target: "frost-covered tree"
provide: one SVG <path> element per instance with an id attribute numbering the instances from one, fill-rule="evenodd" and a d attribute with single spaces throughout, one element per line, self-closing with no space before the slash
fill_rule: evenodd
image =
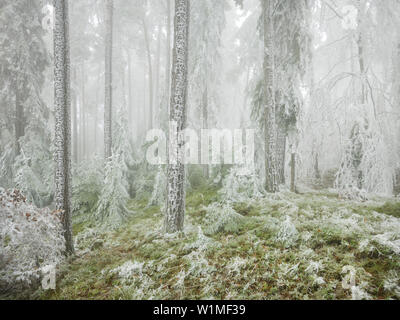
<path id="1" fill-rule="evenodd" d="M 285 184 L 285 168 L 286 162 L 287 140 L 289 133 L 293 137 L 298 130 L 298 121 L 303 103 L 303 99 L 300 89 L 304 83 L 304 77 L 307 71 L 311 54 L 310 49 L 311 39 L 309 30 L 310 18 L 309 20 L 310 11 L 309 0 L 303 0 L 295 1 L 287 0 L 276 3 L 274 18 L 275 33 L 280 36 L 276 38 L 275 44 L 276 78 L 276 97 L 277 151 L 277 167 L 279 184 Z M 293 138 L 288 146 L 293 150 Z M 296 154 L 291 152 L 292 156 Z"/>
<path id="2" fill-rule="evenodd" d="M 53 0 L 55 17 L 54 30 L 54 66 L 55 106 L 55 158 L 56 162 L 55 185 L 55 197 L 56 209 L 62 212 L 62 216 L 63 230 L 66 243 L 66 254 L 72 254 L 74 250 L 72 237 L 71 212 L 71 128 L 70 99 L 70 72 L 69 31 L 68 0 Z"/>
<path id="3" fill-rule="evenodd" d="M 60 212 L 51 212 L 48 208 L 40 209 L 32 204 L 17 190 L 12 190 L 6 191 L 0 188 L 0 285 L 1 289 L 6 288 L 6 284 L 14 286 L 20 283 L 32 285 L 32 281 L 37 281 L 41 276 L 42 271 L 49 266 L 54 266 L 63 261 L 65 246 L 65 240 L 63 236 L 63 226 L 60 220 L 62 219 Z"/>
<path id="4" fill-rule="evenodd" d="M 49 110 L 43 102 L 41 94 L 45 80 L 45 71 L 49 61 L 49 57 L 44 40 L 45 32 L 42 26 L 43 14 L 41 10 L 41 2 L 37 0 L 28 1 L 24 0 L 2 2 L 0 12 L 0 66 L 0 112 L 3 118 L 0 120 L 1 142 L 3 149 L 0 156 L 0 185 L 4 187 L 14 187 L 16 183 L 16 178 L 18 174 L 19 184 L 23 181 L 30 190 L 25 190 L 28 195 L 38 184 L 29 185 L 30 178 L 34 181 L 44 182 L 47 178 L 46 171 L 44 177 L 35 159 L 43 159 L 47 163 L 51 156 L 49 139 L 50 135 L 48 131 Z M 43 193 L 45 189 L 51 189 L 47 184 L 42 188 L 38 188 L 38 193 Z M 42 205 L 35 199 L 30 197 L 38 206 Z M 32 150 L 35 154 L 27 154 Z"/>
<path id="5" fill-rule="evenodd" d="M 273 11 L 271 28 L 260 30 L 261 35 L 266 32 L 273 33 L 273 61 L 274 65 L 273 76 L 274 88 L 273 97 L 269 98 L 265 83 L 266 75 L 258 75 L 261 79 L 257 80 L 254 88 L 252 101 L 253 107 L 253 116 L 265 131 L 270 130 L 271 126 L 265 123 L 267 112 L 264 107 L 265 102 L 273 98 L 275 103 L 274 109 L 275 125 L 274 139 L 276 154 L 276 184 L 285 184 L 286 155 L 288 145 L 291 152 L 291 158 L 296 158 L 295 143 L 298 132 L 298 120 L 300 116 L 303 103 L 303 98 L 300 89 L 302 87 L 310 56 L 309 13 L 309 1 L 287 1 L 272 1 Z M 294 165 L 297 161 L 291 161 Z M 290 135 L 291 140 L 287 141 Z M 267 155 L 271 153 L 266 151 Z"/>
<path id="6" fill-rule="evenodd" d="M 128 187 L 125 175 L 126 173 L 126 166 L 123 157 L 119 154 L 113 154 L 106 163 L 105 172 L 105 177 L 103 187 L 99 197 L 99 200 L 95 214 L 95 220 L 105 227 L 115 228 L 121 226 L 126 220 L 130 212 L 127 206 L 127 202 L 129 199 L 129 195 L 126 188 Z"/>
<path id="7" fill-rule="evenodd" d="M 168 139 L 169 145 L 167 183 L 167 200 L 165 222 L 165 229 L 167 233 L 172 233 L 183 230 L 185 210 L 185 192 L 184 188 L 185 180 L 185 167 L 183 163 L 184 147 L 183 136 L 179 133 L 185 128 L 186 122 L 187 88 L 188 84 L 187 78 L 188 72 L 188 52 L 190 11 L 189 0 L 175 0 L 175 20 L 174 41 L 171 96 L 170 111 L 170 126 L 173 121 L 177 125 L 170 131 Z"/>
<path id="8" fill-rule="evenodd" d="M 190 34 L 189 45 L 190 47 L 189 64 L 190 75 L 189 80 L 189 99 L 188 103 L 195 111 L 195 118 L 200 119 L 201 123 L 197 123 L 198 128 L 207 129 L 214 127 L 216 123 L 216 116 L 218 112 L 220 91 L 220 80 L 219 76 L 221 72 L 222 64 L 220 49 L 221 47 L 221 38 L 225 25 L 225 10 L 228 5 L 226 0 L 219 1 L 205 0 L 203 1 L 194 1 L 191 3 L 190 16 Z M 203 169 L 204 175 L 208 180 L 209 177 L 209 165 L 205 164 Z"/>
<path id="9" fill-rule="evenodd" d="M 0 14 L 0 31 L 1 35 L 0 42 L 1 49 L 0 54 L 0 89 L 1 113 L 7 117 L 5 124 L 9 131 L 14 133 L 14 144 L 16 155 L 20 153 L 20 143 L 19 139 L 25 135 L 26 126 L 31 118 L 31 113 L 37 108 L 38 100 L 41 100 L 40 94 L 44 81 L 44 71 L 48 63 L 48 56 L 43 38 L 45 32 L 42 27 L 42 23 L 43 15 L 41 11 L 41 2 L 37 0 L 17 0 L 2 2 Z"/>
<path id="10" fill-rule="evenodd" d="M 132 187 L 131 184 L 135 183 L 132 169 L 135 163 L 133 156 L 133 151 L 131 143 L 128 136 L 128 122 L 126 109 L 122 108 L 118 110 L 113 127 L 113 149 L 112 156 L 106 164 L 104 175 L 104 183 L 98 198 L 98 202 L 95 214 L 96 220 L 105 226 L 117 227 L 123 224 L 131 211 L 127 208 L 127 203 L 129 199 L 129 191 Z"/>
<path id="11" fill-rule="evenodd" d="M 262 18 L 263 30 L 264 52 L 263 80 L 265 113 L 263 119 L 265 123 L 264 127 L 265 157 L 265 165 L 266 179 L 265 186 L 267 192 L 274 193 L 278 191 L 278 179 L 276 145 L 276 110 L 275 91 L 276 87 L 275 60 L 275 48 L 274 44 L 275 40 L 274 13 L 274 0 L 262 0 Z"/>

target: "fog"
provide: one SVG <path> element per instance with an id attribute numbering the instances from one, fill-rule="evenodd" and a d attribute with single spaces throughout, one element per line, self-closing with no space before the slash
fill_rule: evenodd
<path id="1" fill-rule="evenodd" d="M 26 253 L 42 249 L 43 261 L 58 265 L 64 256 L 95 250 L 92 244 L 111 238 L 88 232 L 113 232 L 138 226 L 137 237 L 148 237 L 141 232 L 149 227 L 160 238 L 182 232 L 221 241 L 215 234 L 243 232 L 269 242 L 270 236 L 259 236 L 260 230 L 249 223 L 235 229 L 240 220 L 261 216 L 270 227 L 271 239 L 282 239 L 285 248 L 310 245 L 307 241 L 300 245 L 302 232 L 320 232 L 321 228 L 335 225 L 343 242 L 346 227 L 352 230 L 351 237 L 364 234 L 370 243 L 374 241 L 394 252 L 395 259 L 399 259 L 400 131 L 400 4 L 397 0 L 127 0 L 0 0 L 0 203 L 14 202 L 15 208 L 4 205 L 0 222 L 1 259 L 5 260 L 0 283 L 13 284 L 30 279 L 35 258 Z M 45 217 L 54 212 L 61 215 L 61 226 L 51 220 L 36 219 L 54 227 L 46 237 L 61 245 L 52 250 L 35 238 L 23 240 L 37 246 L 15 254 L 9 240 L 16 227 L 27 237 L 35 237 L 23 220 L 9 219 L 25 211 Z M 358 289 L 336 298 L 377 298 L 374 288 L 358 285 Z M 153 294 L 160 298 L 197 298 L 195 293 L 183 290 L 181 296 L 171 290 L 166 293 L 162 289 Z M 359 214 L 369 221 L 374 214 L 383 215 L 382 224 L 356 228 Z M 259 290 L 242 296 L 231 288 L 230 294 L 221 298 L 263 298 Z M 400 297 L 395 285 L 384 297 Z M 193 274 L 194 265 L 185 275 L 199 280 L 202 273 Z M 313 279 L 321 284 L 329 281 L 317 272 Z M 232 270 L 240 270 L 240 262 L 231 257 Z M 93 241 L 89 245 L 79 237 L 88 233 Z M 136 270 L 136 263 L 113 273 Z M 21 270 L 18 282 L 10 270 Z M 10 241 L 16 248 L 21 245 L 18 239 Z M 384 281 L 387 272 L 375 276 Z M 390 275 L 399 275 L 398 266 Z"/>

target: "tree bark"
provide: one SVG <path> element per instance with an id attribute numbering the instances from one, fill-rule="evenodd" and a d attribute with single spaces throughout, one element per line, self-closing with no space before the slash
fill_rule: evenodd
<path id="1" fill-rule="evenodd" d="M 166 0 L 167 2 L 167 43 L 166 48 L 167 52 L 166 57 L 166 94 L 167 100 L 165 101 L 170 101 L 170 93 L 171 85 L 170 81 L 171 69 L 171 0 Z"/>
<path id="2" fill-rule="evenodd" d="M 203 94 L 202 112 L 203 124 L 203 128 L 201 129 L 208 129 L 208 90 L 207 83 Z M 203 167 L 203 174 L 206 179 L 210 179 L 210 175 L 209 164 L 204 164 Z"/>
<path id="3" fill-rule="evenodd" d="M 55 23 L 54 32 L 54 58 L 55 108 L 55 149 L 56 154 L 55 197 L 56 209 L 62 211 L 62 220 L 66 245 L 66 255 L 73 254 L 74 250 L 72 238 L 71 223 L 71 208 L 70 204 L 71 182 L 71 136 L 70 93 L 70 64 L 69 33 L 68 0 L 54 0 Z"/>
<path id="4" fill-rule="evenodd" d="M 155 107 L 157 111 L 157 115 L 159 112 L 159 100 L 160 96 L 159 92 L 160 80 L 160 70 L 161 62 L 160 64 L 161 56 L 161 25 L 159 25 L 157 40 L 157 47 L 155 73 Z M 157 127 L 157 123 L 155 123 L 156 125 Z M 156 119 L 158 118 L 157 116 Z"/>
<path id="5" fill-rule="evenodd" d="M 25 134 L 25 121 L 24 108 L 20 98 L 19 90 L 16 88 L 15 93 L 15 104 L 16 108 L 15 127 L 16 151 L 16 156 L 20 155 L 21 151 L 20 138 L 22 138 Z M 16 83 L 16 87 L 19 85 L 17 84 Z"/>
<path id="6" fill-rule="evenodd" d="M 149 126 L 151 130 L 153 127 L 153 74 L 153 69 L 151 56 L 150 41 L 148 33 L 148 30 L 145 18 L 145 16 L 142 20 L 144 34 L 147 54 L 148 64 L 148 71 L 149 79 L 148 77 L 149 87 L 149 122 L 150 120 Z"/>
<path id="7" fill-rule="evenodd" d="M 185 210 L 185 191 L 184 187 L 185 177 L 185 167 L 183 162 L 184 148 L 184 143 L 182 135 L 180 133 L 184 128 L 186 124 L 187 83 L 188 65 L 189 16 L 189 0 L 175 0 L 175 35 L 173 55 L 172 80 L 170 114 L 170 122 L 176 123 L 174 130 L 170 130 L 168 138 L 168 147 L 169 151 L 168 156 L 167 191 L 167 201 L 165 223 L 165 230 L 168 234 L 183 230 Z"/>
<path id="8" fill-rule="evenodd" d="M 74 67 L 73 70 L 73 80 L 74 86 L 72 92 L 73 97 L 72 98 L 73 102 L 72 103 L 72 115 L 73 119 L 72 124 L 72 136 L 73 144 L 72 142 L 73 150 L 73 161 L 76 165 L 78 162 L 78 114 L 77 116 L 78 109 L 77 111 L 78 105 L 78 96 L 76 86 L 76 67 Z"/>
<path id="9" fill-rule="evenodd" d="M 81 68 L 81 114 L 81 129 L 82 127 L 81 134 L 81 160 L 85 160 L 86 158 L 86 144 L 87 138 L 86 140 L 87 132 L 86 134 L 87 129 L 86 108 L 85 84 L 86 79 L 85 72 L 85 65 L 83 61 Z"/>
<path id="10" fill-rule="evenodd" d="M 132 83 L 133 85 L 132 76 L 132 65 L 130 51 L 128 48 L 127 52 L 128 66 L 128 111 L 129 123 L 133 124 L 133 102 Z M 129 131 L 130 135 L 129 140 L 131 140 L 133 133 L 132 126 L 129 126 Z"/>
<path id="11" fill-rule="evenodd" d="M 105 23 L 106 27 L 105 42 L 105 95 L 104 118 L 104 156 L 107 161 L 112 155 L 112 93 L 113 81 L 112 72 L 113 40 L 113 0 L 106 0 L 106 6 Z"/>
<path id="12" fill-rule="evenodd" d="M 276 116 L 277 126 L 276 125 L 277 131 L 277 139 L 276 143 L 277 157 L 277 166 L 278 184 L 282 185 L 285 184 L 285 172 L 286 150 L 286 144 L 287 132 L 285 124 L 284 119 L 282 119 L 282 111 L 278 112 Z"/>
<path id="13" fill-rule="evenodd" d="M 296 155 L 297 154 L 293 153 L 291 155 L 291 192 L 296 192 L 295 180 L 296 174 L 295 170 L 296 166 Z"/>
<path id="14" fill-rule="evenodd" d="M 274 49 L 274 34 L 273 11 L 273 0 L 262 0 L 263 10 L 264 42 L 264 86 L 266 95 L 265 98 L 265 130 L 265 152 L 266 184 L 265 182 L 266 191 L 270 193 L 274 193 L 278 191 L 278 184 L 276 162 L 276 123 L 275 86 L 275 72 Z"/>

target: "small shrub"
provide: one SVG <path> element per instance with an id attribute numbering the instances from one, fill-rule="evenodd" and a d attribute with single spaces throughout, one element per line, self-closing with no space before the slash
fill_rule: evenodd
<path id="1" fill-rule="evenodd" d="M 101 192 L 103 183 L 103 174 L 102 167 L 103 161 L 96 157 L 93 161 L 85 161 L 77 167 L 76 172 L 73 177 L 72 201 L 72 208 L 74 214 L 79 214 L 92 212 L 98 202 L 99 196 Z"/>
<path id="2" fill-rule="evenodd" d="M 215 234 L 221 232 L 234 233 L 239 231 L 242 226 L 244 222 L 244 217 L 238 213 L 231 207 L 229 205 L 217 203 L 212 203 L 206 210 L 207 212 L 205 217 L 205 221 L 206 225 L 205 232 L 208 234 Z"/>
<path id="3" fill-rule="evenodd" d="M 26 284 L 31 284 L 33 280 L 37 280 L 40 276 L 42 268 L 50 265 L 55 266 L 63 259 L 63 253 L 65 249 L 65 243 L 63 235 L 60 212 L 54 211 L 52 212 L 48 209 L 39 209 L 31 204 L 27 203 L 26 198 L 17 190 L 4 191 L 0 189 L 0 241 L 1 257 L 0 283 L 5 283 L 9 285 L 15 285 L 19 283 Z"/>
<path id="4" fill-rule="evenodd" d="M 297 230 L 295 226 L 292 222 L 290 217 L 288 216 L 287 215 L 285 222 L 281 223 L 276 239 L 277 242 L 281 243 L 287 248 L 291 247 L 292 246 L 297 242 L 299 235 Z"/>

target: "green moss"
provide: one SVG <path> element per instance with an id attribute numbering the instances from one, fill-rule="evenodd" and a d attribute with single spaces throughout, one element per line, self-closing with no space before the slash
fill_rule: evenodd
<path id="1" fill-rule="evenodd" d="M 375 208 L 375 212 L 376 211 L 379 213 L 381 213 L 400 218 L 400 202 L 387 202 L 386 204 L 380 207 Z"/>
<path id="2" fill-rule="evenodd" d="M 317 229 L 311 224 L 297 225 L 299 233 L 307 231 L 313 235 L 307 243 L 298 240 L 299 244 L 287 250 L 275 242 L 276 231 L 274 226 L 267 225 L 266 221 L 282 220 L 282 212 L 287 209 L 287 202 L 283 201 L 252 203 L 237 203 L 232 206 L 243 218 L 240 228 L 207 236 L 218 246 L 206 249 L 202 256 L 213 270 L 204 275 L 189 275 L 193 261 L 185 256 L 197 249 L 184 246 L 194 244 L 199 238 L 195 231 L 182 234 L 176 237 L 164 238 L 160 232 L 163 221 L 163 216 L 159 207 L 154 206 L 148 207 L 146 199 L 129 201 L 129 207 L 134 212 L 126 224 L 119 229 L 101 236 L 106 241 L 103 247 L 78 257 L 65 266 L 58 274 L 57 289 L 53 291 L 39 291 L 30 298 L 51 299 L 131 299 L 136 297 L 141 287 L 144 293 L 144 298 L 149 298 L 154 293 L 156 299 L 206 299 L 211 297 L 219 299 L 233 298 L 242 299 L 351 299 L 351 292 L 340 287 L 343 278 L 342 269 L 346 264 L 357 268 L 357 281 L 368 281 L 368 294 L 378 299 L 396 298 L 393 294 L 384 290 L 383 285 L 390 270 L 400 273 L 400 260 L 388 249 L 373 243 L 377 250 L 371 253 L 361 253 L 358 248 L 361 239 L 338 228 L 328 227 Z M 390 203 L 377 209 L 367 204 L 358 205 L 350 202 L 338 201 L 332 196 L 313 194 L 293 195 L 291 199 L 299 209 L 298 218 L 307 221 L 308 214 L 312 213 L 312 219 L 323 218 L 325 208 L 330 212 L 347 209 L 363 216 L 368 220 L 373 218 L 371 212 L 376 211 L 393 215 L 398 208 L 397 203 Z M 193 225 L 196 231 L 199 224 L 205 233 L 205 218 L 207 213 L 204 207 L 219 200 L 217 188 L 200 187 L 187 193 L 187 222 Z M 139 261 L 152 266 L 145 270 L 142 276 L 134 277 L 132 285 L 126 286 L 118 276 L 109 272 L 128 261 Z M 323 268 L 317 273 L 326 283 L 321 285 L 314 284 L 314 278 L 305 271 L 311 261 L 321 261 Z M 237 256 L 248 261 L 238 274 L 229 272 L 228 266 Z M 185 271 L 184 288 L 175 287 L 178 274 Z M 74 224 L 74 234 L 83 231 L 89 224 L 83 222 Z M 297 265 L 299 269 L 293 274 L 285 274 L 284 266 L 292 267 Z M 312 249 L 312 256 L 304 256 L 305 249 Z M 146 278 L 150 279 L 148 284 L 142 283 Z"/>
<path id="3" fill-rule="evenodd" d="M 204 187 L 197 190 L 192 191 L 188 192 L 186 199 L 186 201 L 187 207 L 191 207 L 198 208 L 202 206 L 207 206 L 214 202 L 216 202 L 219 200 L 218 189 L 215 187 Z"/>

